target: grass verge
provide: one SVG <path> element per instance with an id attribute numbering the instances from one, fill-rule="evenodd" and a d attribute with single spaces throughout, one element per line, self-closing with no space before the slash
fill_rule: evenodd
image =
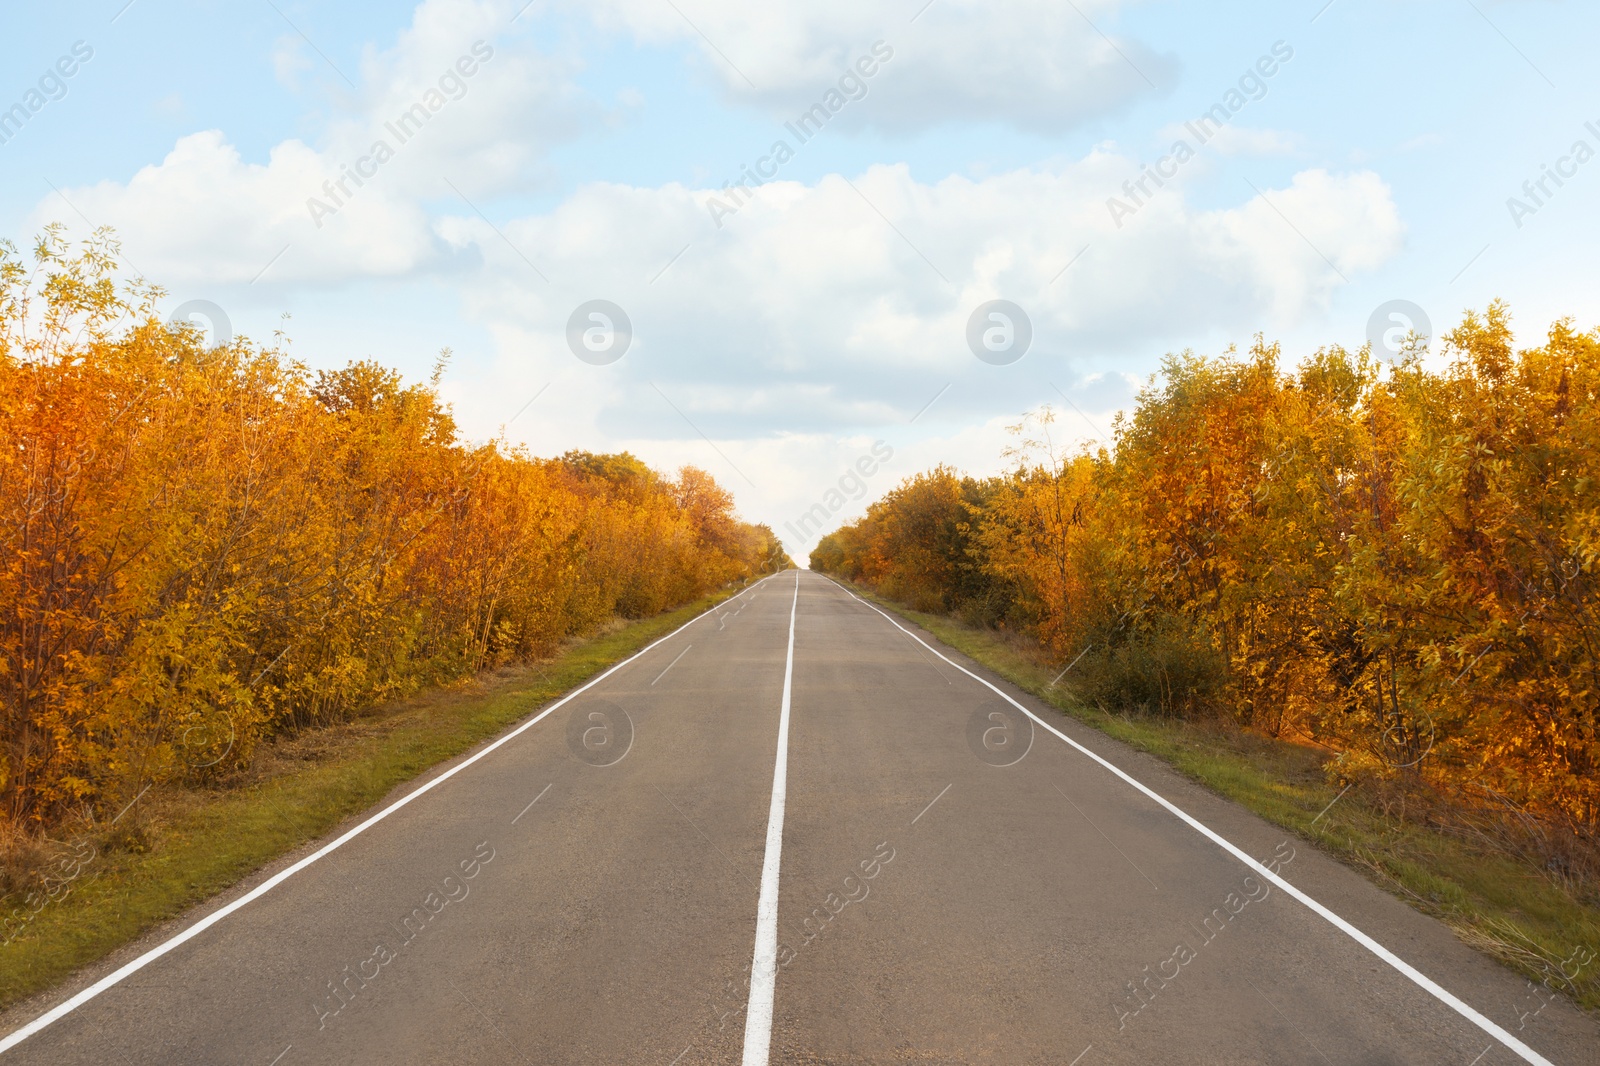
<path id="1" fill-rule="evenodd" d="M 394 789 L 436 765 L 466 751 L 735 593 L 733 589 L 574 644 L 549 661 L 503 670 L 373 709 L 351 721 L 262 744 L 248 773 L 207 790 L 168 789 L 147 794 L 118 825 L 86 842 L 95 852 L 20 929 L 13 923 L 0 953 L 0 1009 L 50 987 L 195 904 L 221 892 L 264 865 L 335 828 L 344 818 L 373 806 Z M 0 916 L 29 911 L 18 892 L 0 899 Z"/>
<path id="2" fill-rule="evenodd" d="M 1600 903 L 1592 887 L 1509 853 L 1492 838 L 1463 831 L 1459 826 L 1395 813 L 1393 805 L 1354 789 L 1343 795 L 1323 771 L 1329 753 L 1304 745 L 1278 740 L 1220 723 L 1115 714 L 1080 704 L 1061 688 L 1050 686 L 1056 670 L 1043 664 L 1024 642 L 944 616 L 914 611 L 856 585 L 856 593 L 916 624 L 947 644 L 1079 721 L 1160 758 L 1191 779 L 1310 842 L 1357 869 L 1406 902 L 1450 925 L 1461 939 L 1591 1011 L 1600 1013 Z"/>

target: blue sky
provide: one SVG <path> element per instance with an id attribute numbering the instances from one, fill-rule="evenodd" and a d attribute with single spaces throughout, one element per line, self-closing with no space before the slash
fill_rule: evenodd
<path id="1" fill-rule="evenodd" d="M 442 386 L 468 436 L 504 436 L 546 455 L 573 447 L 631 449 L 659 467 L 700 464 L 734 490 L 747 517 L 771 523 L 801 557 L 815 537 L 793 523 L 820 500 L 834 525 L 909 473 L 943 460 L 979 473 L 999 468 L 1008 424 L 1046 402 L 1063 411 L 1066 436 L 1092 439 L 1169 351 L 1217 352 L 1264 332 L 1295 359 L 1326 343 L 1360 347 L 1375 308 L 1401 298 L 1422 307 L 1437 334 L 1497 296 L 1509 300 L 1522 338 L 1532 344 L 1558 316 L 1596 326 L 1599 159 L 1577 162 L 1576 141 L 1600 151 L 1600 100 L 1590 52 L 1600 10 L 1561 0 L 1341 0 L 1266 4 L 1026 0 L 734 4 L 725 0 L 468 0 L 323 5 L 297 0 L 113 0 L 12 10 L 0 46 L 0 108 L 35 105 L 0 145 L 0 232 L 23 245 L 48 221 L 116 226 L 129 262 L 169 290 L 168 311 L 195 299 L 222 306 L 234 330 L 264 340 L 281 327 L 313 367 L 372 356 L 421 379 L 445 345 L 456 353 Z M 626 354 L 602 366 L 575 356 L 566 328 L 575 310 L 596 298 L 621 306 L 633 325 Z M 1018 305 L 1033 328 L 1027 353 L 1004 366 L 978 360 L 967 340 L 971 315 L 993 299 Z M 720 190 L 780 141 L 794 154 L 742 204 Z M 894 451 L 855 500 L 825 494 L 877 439 Z M 394 153 L 337 203 L 322 189 L 383 139 Z M 1194 149 L 1161 188 L 1122 192 L 1182 138 Z M 1203 145 L 1184 127 L 1233 91 L 1224 130 Z M 784 126 L 819 103 L 827 125 L 803 143 Z M 428 117 L 404 144 L 384 126 L 418 104 Z M 1537 209 L 1513 219 L 1509 197 Z M 1537 204 L 1522 189 L 1544 178 Z"/>

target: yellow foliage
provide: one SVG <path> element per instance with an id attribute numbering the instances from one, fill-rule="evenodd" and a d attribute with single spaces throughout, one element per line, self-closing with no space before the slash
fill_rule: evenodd
<path id="1" fill-rule="evenodd" d="M 1028 630 L 1068 672 L 1063 681 L 1089 700 L 1178 712 L 1224 709 L 1266 732 L 1303 736 L 1343 752 L 1340 773 L 1421 774 L 1440 784 L 1558 814 L 1592 829 L 1600 823 L 1600 468 L 1600 335 L 1554 325 L 1543 347 L 1515 352 L 1505 308 L 1497 303 L 1447 337 L 1447 367 L 1381 367 L 1367 354 L 1326 348 L 1286 373 L 1278 349 L 1259 340 L 1245 357 L 1171 357 L 1117 426 L 1112 449 L 1064 456 L 1049 441 L 1049 410 L 1018 429 L 1017 467 L 1006 476 L 976 482 L 943 468 L 910 480 L 817 546 L 812 567 L 865 581 L 922 606 Z"/>
<path id="2" fill-rule="evenodd" d="M 153 317 L 155 289 L 118 293 L 111 280 L 116 247 L 105 233 L 74 253 L 52 228 L 38 243 L 31 272 L 9 245 L 0 245 L 0 792 L 5 818 L 48 823 L 72 808 L 125 802 L 151 781 L 194 778 L 246 763 L 259 740 L 282 728 L 325 722 L 427 683 L 542 654 L 620 614 L 636 618 L 682 603 L 739 578 L 790 565 L 770 530 L 737 521 L 730 496 L 699 469 L 664 478 L 626 454 L 537 459 L 500 443 L 466 446 L 431 386 L 408 386 L 393 372 L 368 361 L 315 375 L 283 352 L 239 341 L 208 351 L 194 330 L 168 327 Z"/>

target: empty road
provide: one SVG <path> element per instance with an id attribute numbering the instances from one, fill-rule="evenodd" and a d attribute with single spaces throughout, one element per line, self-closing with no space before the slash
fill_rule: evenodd
<path id="1" fill-rule="evenodd" d="M 1447 930 L 1301 842 L 1144 756 L 1062 716 L 819 575 L 792 571 L 766 579 L 483 747 L 402 788 L 384 804 L 51 994 L 8 1013 L 0 1046 L 6 1064 L 298 1066 L 311 1063 L 746 1064 L 1163 1063 L 1491 1064 L 1600 1062 L 1600 1026 L 1463 945 Z"/>

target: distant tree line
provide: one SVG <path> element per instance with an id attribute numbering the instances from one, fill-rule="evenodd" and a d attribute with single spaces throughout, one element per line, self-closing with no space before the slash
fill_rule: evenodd
<path id="1" fill-rule="evenodd" d="M 944 467 L 912 477 L 871 507 L 864 518 L 825 537 L 810 556 L 813 569 L 859 581 L 924 611 L 949 612 L 1026 635 L 1065 673 L 1062 682 L 1091 704 L 1171 715 L 1226 714 L 1270 734 L 1310 740 L 1340 753 L 1331 768 L 1342 777 L 1416 775 L 1480 799 L 1560 816 L 1590 835 L 1600 823 L 1600 634 L 1595 585 L 1600 558 L 1600 336 L 1556 323 L 1542 347 L 1515 351 L 1506 308 L 1497 302 L 1446 337 L 1446 366 L 1430 368 L 1418 352 L 1393 367 L 1335 346 L 1283 370 L 1280 350 L 1259 340 L 1246 355 L 1170 357 L 1100 449 L 1066 454 L 1054 443 L 1049 409 L 1021 424 L 1009 474 L 976 480 Z"/>
<path id="2" fill-rule="evenodd" d="M 737 520 L 730 495 L 700 469 L 660 475 L 630 455 L 569 454 L 544 460 L 502 443 L 466 444 L 432 384 L 412 385 L 372 361 L 314 373 L 281 350 L 239 340 L 207 349 L 196 329 L 167 326 L 152 314 L 160 290 L 115 286 L 115 242 L 105 233 L 74 249 L 52 228 L 38 241 L 31 264 L 0 243 L 0 820 L 47 826 L 69 813 L 125 802 L 149 782 L 201 778 L 248 763 L 258 742 L 280 730 L 337 721 L 366 706 L 491 666 L 535 658 L 618 617 L 639 618 L 687 602 L 730 582 L 791 565 L 771 529 Z"/>

